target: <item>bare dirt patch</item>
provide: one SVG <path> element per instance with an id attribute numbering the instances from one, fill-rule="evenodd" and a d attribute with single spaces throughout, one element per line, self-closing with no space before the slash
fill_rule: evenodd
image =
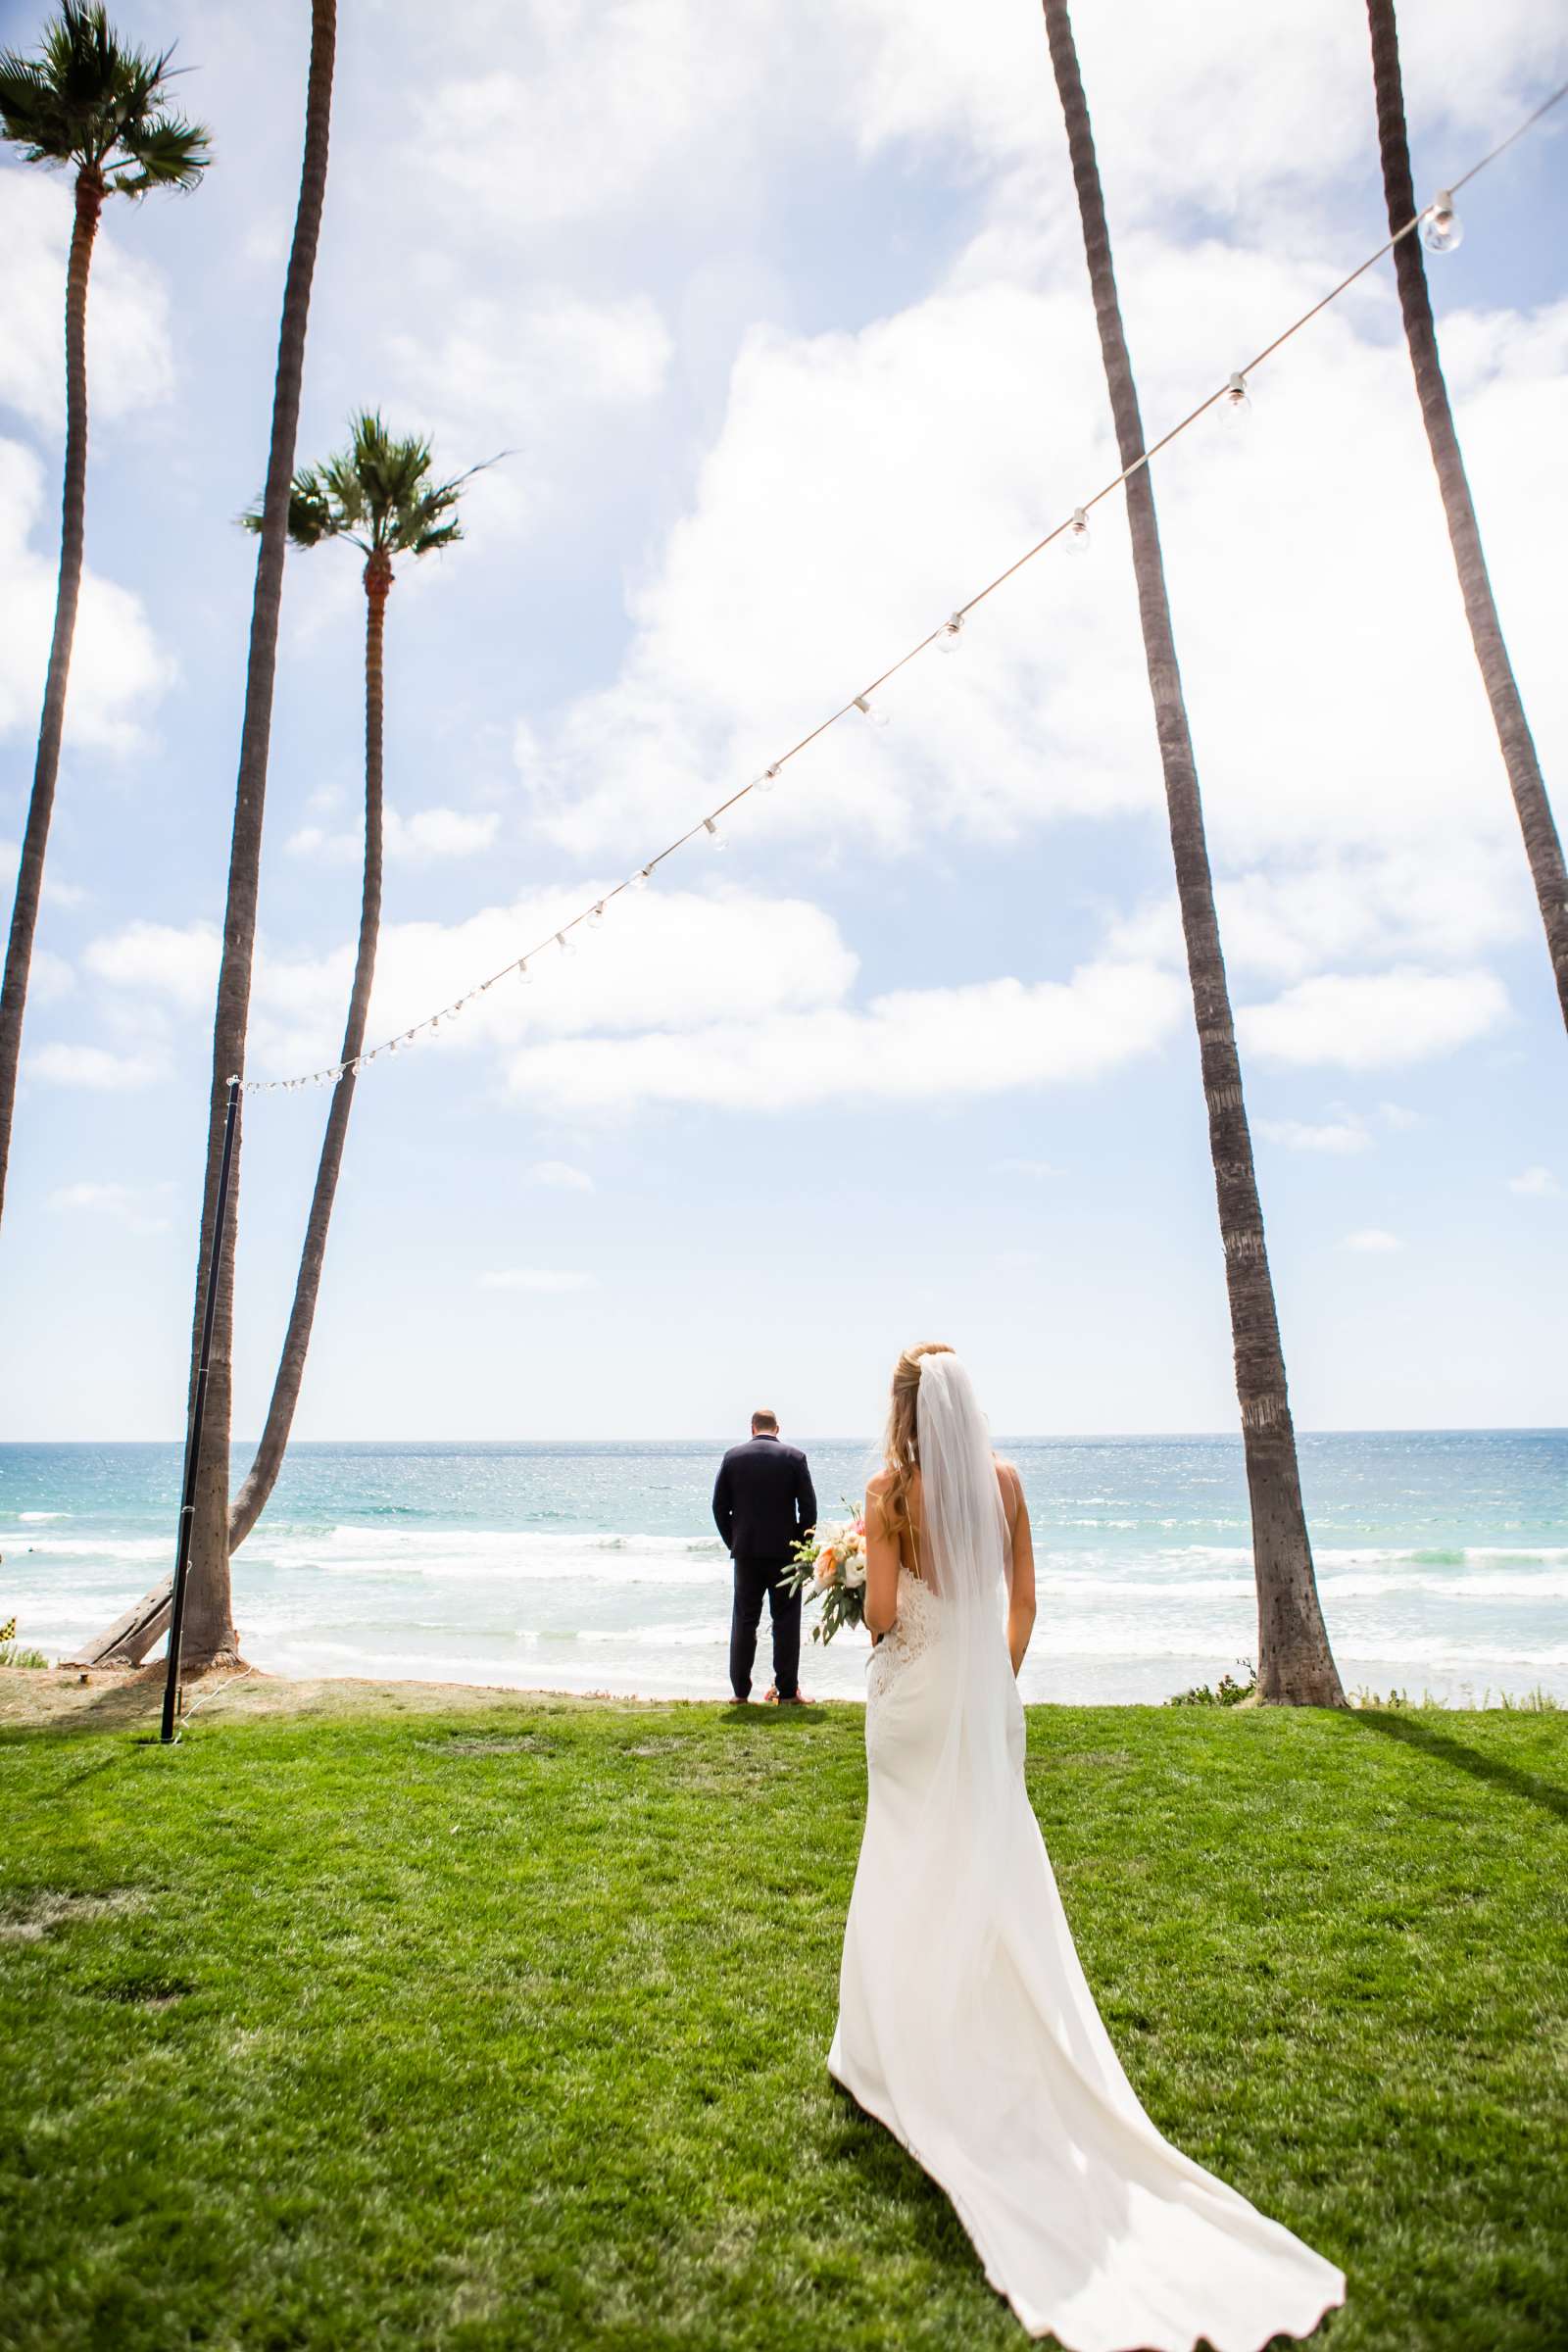
<path id="1" fill-rule="evenodd" d="M 7 1905 L 0 1913 L 0 1942 L 21 1943 L 38 1942 L 57 1928 L 143 1908 L 149 1897 L 137 1888 L 118 1888 L 95 1892 L 44 1888 Z"/>

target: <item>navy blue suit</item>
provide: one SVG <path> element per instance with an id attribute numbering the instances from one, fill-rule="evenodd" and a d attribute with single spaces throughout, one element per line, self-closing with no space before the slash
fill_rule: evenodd
<path id="1" fill-rule="evenodd" d="M 716 1477 L 712 1500 L 714 1521 L 734 1563 L 734 1596 L 730 1651 L 731 1684 L 737 1701 L 749 1698 L 763 1595 L 770 1606 L 775 1688 L 781 1701 L 797 1696 L 802 1607 L 800 1593 L 781 1591 L 779 1580 L 791 1564 L 791 1546 L 815 1525 L 818 1509 L 805 1453 L 771 1435 L 759 1435 L 727 1450 Z"/>

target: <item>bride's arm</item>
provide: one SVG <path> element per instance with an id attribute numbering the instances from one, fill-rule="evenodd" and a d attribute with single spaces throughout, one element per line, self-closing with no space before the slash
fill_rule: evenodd
<path id="1" fill-rule="evenodd" d="M 1018 1674 L 1027 1651 L 1036 1615 L 1035 1570 L 1030 1520 L 1019 1474 L 1009 1463 L 1001 1466 L 1010 1540 L 1011 1561 L 1007 1622 L 1007 1640 L 1014 1675 Z"/>
<path id="2" fill-rule="evenodd" d="M 900 1556 L 898 1539 L 889 1522 L 884 1499 L 888 1481 L 885 1473 L 869 1481 L 865 1496 L 865 1552 L 867 1576 L 865 1595 L 864 1622 L 874 1640 L 890 1632 L 896 1620 Z"/>

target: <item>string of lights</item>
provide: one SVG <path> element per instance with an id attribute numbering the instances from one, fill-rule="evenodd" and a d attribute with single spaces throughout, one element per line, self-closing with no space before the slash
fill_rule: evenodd
<path id="1" fill-rule="evenodd" d="M 697 839 L 724 847 L 720 824 L 746 799 L 772 791 L 787 766 L 835 726 L 854 716 L 884 727 L 888 716 L 874 699 L 902 670 L 932 648 L 955 651 L 974 611 L 1059 539 L 1078 552 L 1090 545 L 1089 514 L 1217 405 L 1233 417 L 1248 412 L 1250 377 L 1413 232 L 1419 232 L 1426 248 L 1438 256 L 1455 250 L 1463 234 L 1453 196 L 1568 96 L 1564 82 L 1494 147 L 1456 178 L 1331 289 L 1116 474 L 881 672 L 750 779 L 615 885 L 492 974 L 434 1011 L 347 1060 L 295 1076 L 270 1079 L 230 1078 L 248 1094 L 336 1085 L 350 1071 L 356 1075 L 384 1055 L 397 1055 L 457 1020 L 468 1005 L 508 979 L 527 985 L 541 956 L 568 952 L 573 932 L 596 932 L 616 900 L 647 888 L 659 867 Z"/>

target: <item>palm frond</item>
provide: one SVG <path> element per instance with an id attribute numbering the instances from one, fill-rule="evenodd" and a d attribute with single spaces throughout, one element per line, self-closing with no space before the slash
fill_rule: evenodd
<path id="1" fill-rule="evenodd" d="M 30 59 L 9 51 L 0 56 L 0 122 L 6 138 L 24 147 L 26 160 L 105 170 L 112 191 L 137 196 L 156 186 L 194 188 L 211 161 L 211 140 L 205 128 L 169 112 L 164 102 L 172 52 L 152 53 L 122 43 L 97 0 L 63 0 L 58 16 L 46 25 L 38 54 Z"/>
<path id="2" fill-rule="evenodd" d="M 291 482 L 287 528 L 289 539 L 300 548 L 312 548 L 328 538 L 344 534 L 329 489 L 319 469 L 308 467 L 298 471 Z M 265 506 L 260 500 L 238 517 L 242 526 L 256 534 L 262 531 Z"/>
<path id="3" fill-rule="evenodd" d="M 26 162 L 68 163 L 73 153 L 73 132 L 52 81 L 41 64 L 12 51 L 0 52 L 0 129 L 7 140 L 24 148 Z"/>
<path id="4" fill-rule="evenodd" d="M 351 416 L 349 444 L 318 466 L 305 468 L 295 478 L 288 528 L 297 545 L 315 545 L 327 538 L 343 538 L 366 553 L 423 556 L 454 544 L 465 536 L 457 512 L 463 485 L 480 466 L 444 483 L 429 480 L 432 447 L 427 437 L 392 434 L 378 411 L 362 410 Z M 259 508 L 243 518 L 249 528 L 260 528 Z"/>
<path id="5" fill-rule="evenodd" d="M 132 172 L 118 171 L 112 184 L 118 193 L 139 196 L 156 187 L 196 188 L 211 161 L 211 136 L 203 126 L 172 116 L 161 114 L 122 133 L 120 145 L 136 169 Z"/>

